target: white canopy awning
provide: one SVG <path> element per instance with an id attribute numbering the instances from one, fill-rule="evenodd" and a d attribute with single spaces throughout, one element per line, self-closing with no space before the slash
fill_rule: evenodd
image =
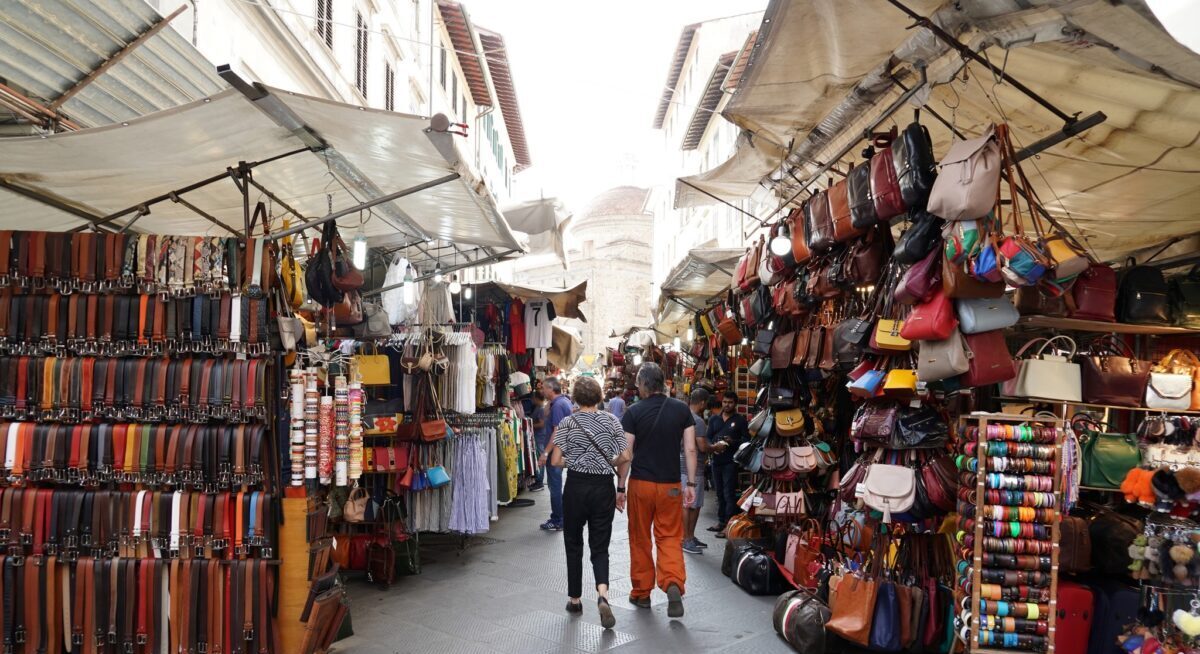
<path id="1" fill-rule="evenodd" d="M 547 352 L 547 358 L 550 363 L 562 370 L 568 370 L 574 367 L 581 353 L 583 343 L 578 331 L 571 327 L 554 324 L 552 328 L 552 345 Z"/>
<path id="2" fill-rule="evenodd" d="M 722 294 L 729 288 L 736 265 L 744 250 L 736 248 L 697 248 L 692 250 L 674 267 L 660 286 L 661 291 L 656 318 L 656 327 L 667 335 L 686 328 L 691 323 L 694 311 L 691 307 L 701 308 L 713 298 Z"/>
<path id="3" fill-rule="evenodd" d="M 520 251 L 521 246 L 481 181 L 474 178 L 459 157 L 454 135 L 431 130 L 429 119 L 348 105 L 259 86 L 226 90 L 206 99 L 117 124 L 68 133 L 0 140 L 0 227 L 62 230 L 85 226 L 93 219 L 119 228 L 138 215 L 129 209 L 238 167 L 240 162 L 261 162 L 250 171 L 257 186 L 249 188 L 251 202 L 270 202 L 275 217 L 286 216 L 282 202 L 310 220 L 406 189 L 420 190 L 339 220 L 347 241 L 360 227 L 374 247 L 436 242 L 493 249 L 497 252 Z M 185 203 L 240 231 L 243 227 L 243 195 L 231 178 L 178 194 L 184 202 L 158 201 L 129 227 L 134 231 L 175 234 L 229 233 Z M 269 200 L 265 188 L 278 200 Z"/>
<path id="4" fill-rule="evenodd" d="M 572 217 L 566 210 L 562 202 L 555 198 L 545 198 L 526 201 L 503 207 L 502 212 L 512 229 L 528 235 L 527 254 L 531 256 L 546 254 L 554 254 L 561 260 L 565 269 L 568 264 L 563 237 Z"/>
<path id="5" fill-rule="evenodd" d="M 1037 0 L 1016 11 L 1009 0 L 980 0 L 970 3 L 907 1 L 903 3 L 975 50 L 981 49 L 991 62 L 1066 114 L 1105 113 L 1107 121 L 1023 164 L 1048 213 L 1106 259 L 1200 230 L 1200 184 L 1200 56 L 1176 42 L 1162 29 L 1143 2 Z M 918 59 L 927 62 L 930 86 L 912 99 L 926 108 L 920 121 L 930 129 L 936 155 L 944 155 L 953 139 L 951 129 L 929 114 L 935 112 L 969 136 L 979 135 L 991 122 L 1008 122 L 1018 149 L 1060 132 L 1065 121 L 1008 82 L 1000 81 L 982 64 L 970 63 L 964 76 L 964 57 L 924 27 L 908 30 L 914 21 L 886 0 L 773 0 L 748 68 L 722 116 L 754 134 L 756 144 L 767 140 L 787 147 L 791 172 L 803 181 L 845 147 L 862 139 L 863 129 L 903 92 L 890 76 L 896 72 L 906 87 L 917 82 L 912 70 Z M 745 181 L 754 171 L 730 166 L 733 160 L 752 160 L 742 139 L 734 159 L 702 176 L 721 199 L 733 201 L 755 191 Z M 761 180 L 787 200 L 795 194 L 796 179 L 780 172 L 779 161 L 760 160 Z M 911 114 L 903 109 L 893 119 L 900 127 L 911 120 Z M 852 148 L 838 168 L 857 160 L 857 148 Z"/>

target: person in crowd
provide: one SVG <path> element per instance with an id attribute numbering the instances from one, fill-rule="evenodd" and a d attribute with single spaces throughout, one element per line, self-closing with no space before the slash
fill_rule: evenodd
<path id="1" fill-rule="evenodd" d="M 562 393 L 561 383 L 557 377 L 548 377 L 543 382 L 543 393 L 549 405 L 545 409 L 545 424 L 550 437 L 539 459 L 539 465 L 546 469 L 546 482 L 549 486 L 551 502 L 551 517 L 539 527 L 546 531 L 563 531 L 562 515 L 562 468 L 548 463 L 549 454 L 553 440 L 553 432 L 560 422 L 573 413 L 571 400 Z"/>
<path id="2" fill-rule="evenodd" d="M 628 601 L 641 608 L 650 608 L 650 595 L 655 584 L 668 595 L 668 618 L 683 617 L 686 574 L 682 548 L 683 528 L 683 507 L 695 502 L 697 470 L 694 419 L 686 403 L 666 396 L 664 372 L 656 363 L 648 362 L 641 365 L 635 379 L 641 400 L 629 407 L 621 419 L 631 457 L 629 462 L 620 464 L 618 471 L 617 508 L 622 511 L 628 504 L 631 589 Z M 684 453 L 684 473 L 681 487 L 678 465 L 681 448 Z"/>
<path id="3" fill-rule="evenodd" d="M 725 538 L 725 525 L 739 510 L 737 504 L 737 480 L 738 468 L 733 459 L 734 454 L 748 436 L 746 419 L 737 412 L 737 394 L 733 391 L 726 391 L 722 398 L 720 413 L 711 417 L 707 428 L 707 439 L 715 446 L 720 445 L 722 449 L 713 456 L 712 466 L 713 470 L 712 477 L 714 489 L 718 500 L 718 522 L 707 530 L 717 532 L 717 538 Z"/>
<path id="4" fill-rule="evenodd" d="M 607 394 L 606 410 L 618 419 L 622 418 L 626 408 L 626 404 L 624 400 L 615 389 L 610 389 Z"/>
<path id="5" fill-rule="evenodd" d="M 534 431 L 535 443 L 539 451 L 544 451 L 548 445 L 550 433 L 546 425 L 545 398 L 541 390 L 536 390 L 531 396 L 533 408 L 531 415 Z M 545 466 L 539 466 L 534 477 L 534 483 L 530 486 L 529 490 L 534 492 L 544 490 Z"/>
<path id="6" fill-rule="evenodd" d="M 568 469 L 563 495 L 564 544 L 567 562 L 569 600 L 565 610 L 571 613 L 583 613 L 582 590 L 584 530 L 586 524 L 592 568 L 598 595 L 597 603 L 602 625 L 608 630 L 617 623 L 608 601 L 609 561 L 608 551 L 616 505 L 616 493 L 614 481 L 614 462 L 620 465 L 626 455 L 626 439 L 620 421 L 610 414 L 599 410 L 602 389 L 595 380 L 585 377 L 574 382 L 573 396 L 581 408 L 578 412 L 562 420 L 555 431 L 553 459 L 558 459 Z"/>
<path id="7" fill-rule="evenodd" d="M 694 424 L 697 455 L 695 483 L 695 501 L 684 506 L 684 539 L 682 545 L 683 551 L 692 554 L 702 554 L 707 545 L 696 537 L 695 530 L 704 501 L 704 472 L 706 468 L 705 458 L 708 453 L 722 451 L 724 444 L 711 445 L 706 437 L 707 424 L 703 415 L 706 409 L 710 395 L 708 391 L 699 387 L 689 395 L 689 404 Z M 680 461 L 681 483 L 686 484 L 688 479 L 685 454 L 681 452 Z"/>
<path id="8" fill-rule="evenodd" d="M 721 407 L 722 398 L 714 394 L 710 394 L 707 406 L 703 415 L 705 426 L 705 430 L 707 433 L 707 426 L 713 415 L 719 414 Z M 703 476 L 704 480 L 704 492 L 714 488 L 713 483 L 713 458 L 709 455 Z"/>

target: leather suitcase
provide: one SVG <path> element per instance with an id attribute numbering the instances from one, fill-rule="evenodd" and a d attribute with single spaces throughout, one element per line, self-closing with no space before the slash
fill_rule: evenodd
<path id="1" fill-rule="evenodd" d="M 1060 579 L 1058 585 L 1055 651 L 1061 654 L 1087 654 L 1090 635 L 1093 626 L 1094 602 L 1092 590 L 1084 585 Z"/>
<path id="2" fill-rule="evenodd" d="M 1117 643 L 1117 637 L 1125 631 L 1125 627 L 1138 619 L 1140 604 L 1140 596 L 1137 588 L 1115 579 L 1099 578 L 1089 584 L 1093 592 L 1094 603 L 1093 622 L 1086 654 L 1120 654 L 1122 650 Z"/>

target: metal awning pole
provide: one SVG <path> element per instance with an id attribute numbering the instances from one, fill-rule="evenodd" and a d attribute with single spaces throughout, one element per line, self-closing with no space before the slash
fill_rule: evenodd
<path id="1" fill-rule="evenodd" d="M 519 250 L 505 250 L 485 257 L 453 266 L 450 268 L 442 271 L 443 275 L 460 270 L 486 264 L 514 253 L 519 252 Z M 362 297 L 371 297 L 403 286 L 403 282 L 386 286 L 362 293 Z M 432 277 L 432 274 L 427 274 L 414 278 L 414 282 L 423 281 Z"/>
<path id="2" fill-rule="evenodd" d="M 682 178 L 676 178 L 679 182 L 727 206 L 743 214 L 756 221 L 758 220 L 757 216 L 705 190 L 698 187 Z"/>
<path id="3" fill-rule="evenodd" d="M 193 204 L 172 192 L 169 197 L 172 201 L 182 205 L 215 224 L 225 229 L 231 233 L 240 236 L 240 232 Z"/>
<path id="4" fill-rule="evenodd" d="M 410 195 L 459 179 L 460 175 L 456 173 L 452 173 L 443 177 L 376 198 L 314 220 L 308 223 L 300 225 L 272 234 L 267 238 L 274 240 L 302 232 L 306 229 L 320 226 L 328 222 L 365 209 Z"/>

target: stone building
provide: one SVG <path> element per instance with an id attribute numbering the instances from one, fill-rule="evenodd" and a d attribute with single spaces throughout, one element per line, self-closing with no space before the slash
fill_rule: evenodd
<path id="1" fill-rule="evenodd" d="M 577 328 L 583 336 L 583 355 L 602 353 L 606 347 L 617 343 L 608 336 L 615 331 L 622 331 L 633 325 L 648 326 L 652 323 L 651 295 L 653 248 L 652 239 L 654 215 L 648 205 L 649 189 L 630 186 L 622 186 L 605 191 L 591 200 L 586 207 L 574 214 L 566 237 L 569 268 L 565 270 L 557 260 L 547 263 L 533 263 L 533 267 L 524 267 L 517 260 L 514 275 L 515 283 L 546 287 L 571 286 L 583 280 L 588 280 L 588 301 L 581 307 L 589 322 L 562 321 Z"/>

